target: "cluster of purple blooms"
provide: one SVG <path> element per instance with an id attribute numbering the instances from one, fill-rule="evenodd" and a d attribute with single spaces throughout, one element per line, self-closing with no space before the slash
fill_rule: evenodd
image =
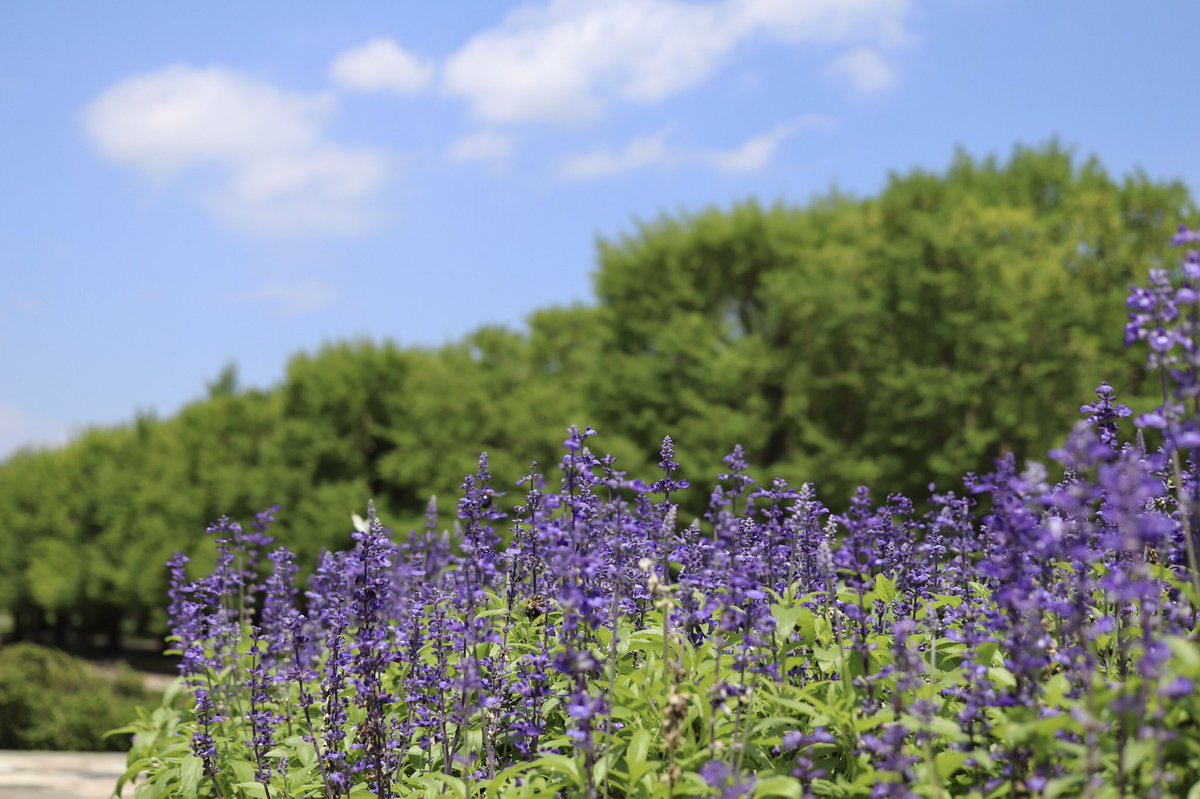
<path id="1" fill-rule="evenodd" d="M 1152 745 L 1150 795 L 1180 790 L 1163 756 L 1168 705 L 1192 692 L 1191 681 L 1170 671 L 1170 640 L 1194 638 L 1200 590 L 1200 368 L 1200 259 L 1192 250 L 1176 275 L 1157 269 L 1129 298 L 1128 344 L 1145 340 L 1163 391 L 1162 407 L 1134 418 L 1134 433 L 1123 437 L 1119 421 L 1132 415 L 1105 382 L 1054 459 L 1062 477 L 1005 456 L 989 474 L 966 476 L 963 493 L 933 489 L 925 511 L 901 495 L 878 499 L 862 487 L 843 514 L 834 514 L 817 499 L 813 486 L 755 482 L 739 447 L 728 456 L 703 517 L 685 525 L 677 500 L 687 490 L 669 437 L 662 442 L 659 479 L 646 485 L 591 452 L 592 429 L 570 428 L 553 490 L 535 463 L 518 483 L 525 497 L 509 514 L 501 511 L 485 454 L 463 484 L 454 536 L 440 531 L 436 503 L 431 501 L 424 530 L 397 538 L 370 509 L 350 551 L 326 553 L 302 594 L 291 552 L 271 547 L 268 527 L 277 508 L 260 515 L 249 534 L 226 518 L 211 527 L 218 553 L 213 574 L 188 583 L 184 556 L 171 561 L 170 621 L 195 704 L 192 749 L 220 794 L 223 746 L 245 745 L 265 793 L 289 765 L 276 748 L 282 735 L 299 734 L 313 747 L 327 799 L 364 784 L 379 798 L 395 796 L 412 774 L 436 772 L 478 782 L 549 753 L 578 757 L 588 781 L 626 723 L 614 710 L 617 661 L 651 656 L 618 646 L 635 632 L 659 625 L 664 663 L 686 647 L 711 653 L 716 676 L 702 696 L 682 690 L 691 679 L 675 661 L 656 737 L 673 769 L 682 724 L 701 752 L 695 770 L 717 796 L 750 796 L 760 769 L 789 774 L 809 797 L 837 779 L 838 751 L 878 774 L 871 797 L 914 797 L 920 762 L 932 750 L 964 753 L 956 774 L 963 789 L 1036 796 L 1052 782 L 1073 777 L 1062 759 L 996 726 L 1050 719 L 1063 712 L 1050 691 L 1071 697 L 1079 734 L 1060 726 L 1050 737 L 1084 752 L 1101 751 L 1101 738 Z M 747 752 L 757 685 L 777 691 L 828 684 L 853 690 L 862 732 L 822 725 L 805 713 L 768 748 Z M 1087 755 L 1080 793 L 1092 795 L 1110 783 L 1130 791 L 1139 777 L 1122 763 Z M 685 721 L 691 702 L 708 704 L 708 725 Z M 249 736 L 235 745 L 221 736 L 240 717 Z M 780 608 L 800 608 L 814 623 L 807 631 Z M 1200 237 L 1183 228 L 1174 243 L 1194 245 Z M 957 680 L 938 682 L 936 673 L 957 669 Z"/>

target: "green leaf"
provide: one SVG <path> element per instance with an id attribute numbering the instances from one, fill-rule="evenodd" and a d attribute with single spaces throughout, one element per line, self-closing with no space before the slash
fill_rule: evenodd
<path id="1" fill-rule="evenodd" d="M 180 787 L 183 797 L 193 797 L 197 796 L 199 785 L 203 775 L 203 760 L 190 754 L 183 760 L 180 772 Z"/>
<path id="2" fill-rule="evenodd" d="M 950 741 L 956 742 L 966 740 L 966 736 L 962 731 L 958 723 L 951 719 L 940 717 L 934 717 L 928 724 L 928 729 Z"/>
<path id="3" fill-rule="evenodd" d="M 536 760 L 538 767 L 568 777 L 574 785 L 578 786 L 582 784 L 580 770 L 578 764 L 574 758 L 559 754 L 544 754 Z"/>
<path id="4" fill-rule="evenodd" d="M 1058 799 L 1058 797 L 1077 797 L 1081 795 L 1081 788 L 1084 782 L 1084 774 L 1074 774 L 1048 781 L 1043 791 L 1044 799 Z"/>
<path id="5" fill-rule="evenodd" d="M 993 666 L 988 669 L 988 675 L 997 686 L 1003 688 L 1013 688 L 1017 685 L 1014 675 L 1006 668 Z"/>
<path id="6" fill-rule="evenodd" d="M 947 596 L 939 595 L 931 601 L 926 604 L 927 609 L 934 610 L 944 607 L 957 608 L 962 604 L 962 597 L 958 596 Z"/>
<path id="7" fill-rule="evenodd" d="M 497 799 L 508 794 L 501 793 L 512 790 L 512 782 L 534 768 L 536 764 L 533 762 L 517 763 L 505 769 L 497 774 L 495 778 L 488 783 L 486 790 L 487 799 Z"/>
<path id="8" fill-rule="evenodd" d="M 434 783 L 450 791 L 450 795 L 458 799 L 468 799 L 469 796 L 466 784 L 462 779 L 441 773 L 430 773 L 423 776 L 423 781 L 427 783 Z"/>
<path id="9" fill-rule="evenodd" d="M 788 799 L 800 799 L 803 795 L 803 787 L 799 780 L 789 776 L 777 775 L 756 781 L 754 791 L 754 797 L 784 797 Z"/>
<path id="10" fill-rule="evenodd" d="M 875 579 L 875 587 L 873 592 L 876 598 L 888 605 L 895 601 L 897 594 L 897 589 L 895 584 L 890 578 L 883 574 L 879 574 Z"/>
<path id="11" fill-rule="evenodd" d="M 630 774 L 630 781 L 635 783 L 648 768 L 647 757 L 651 742 L 651 735 L 647 729 L 638 729 L 633 734 L 625 753 L 625 758 Z"/>
<path id="12" fill-rule="evenodd" d="M 318 757 L 314 745 L 302 738 L 298 738 L 293 745 L 293 749 L 300 763 L 307 768 L 311 768 L 317 765 Z"/>
<path id="13" fill-rule="evenodd" d="M 946 779 L 956 773 L 970 757 L 969 753 L 956 751 L 942 751 L 936 755 L 935 762 L 938 774 L 942 779 Z"/>
<path id="14" fill-rule="evenodd" d="M 234 760 L 231 764 L 235 778 L 238 782 L 245 783 L 254 783 L 255 766 L 247 760 Z"/>
<path id="15" fill-rule="evenodd" d="M 781 634 L 785 636 L 789 635 L 795 628 L 798 620 L 804 609 L 802 605 L 796 604 L 781 604 L 774 604 L 771 609 L 771 614 L 776 623 L 776 630 Z"/>
<path id="16" fill-rule="evenodd" d="M 592 775 L 592 785 L 603 785 L 607 778 L 609 769 L 609 763 L 608 758 L 600 757 L 593 766 Z"/>
<path id="17" fill-rule="evenodd" d="M 1046 703 L 1053 707 L 1059 707 L 1064 706 L 1063 701 L 1066 696 L 1071 689 L 1071 685 L 1065 674 L 1060 673 L 1053 676 L 1046 684 L 1044 690 Z"/>
<path id="18" fill-rule="evenodd" d="M 154 762 L 149 758 L 140 758 L 129 763 L 126 769 L 119 778 L 113 793 L 115 796 L 121 794 L 124 786 L 131 781 L 136 779 L 139 774 L 149 770 Z"/>
<path id="19" fill-rule="evenodd" d="M 1132 741 L 1126 744 L 1122 759 L 1125 770 L 1130 772 L 1134 771 L 1144 762 L 1153 755 L 1157 747 L 1157 741 Z"/>
<path id="20" fill-rule="evenodd" d="M 1196 644 L 1178 636 L 1169 636 L 1165 640 L 1175 659 L 1179 664 L 1181 672 L 1187 676 L 1200 676 L 1200 648 Z"/>

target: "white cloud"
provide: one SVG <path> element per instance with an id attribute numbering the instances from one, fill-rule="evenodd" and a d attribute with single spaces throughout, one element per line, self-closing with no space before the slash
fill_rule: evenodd
<path id="1" fill-rule="evenodd" d="M 515 141 L 510 136 L 489 130 L 483 130 L 463 137 L 456 141 L 449 150 L 447 156 L 451 162 L 483 162 L 498 166 L 507 162 L 515 146 Z"/>
<path id="2" fill-rule="evenodd" d="M 893 46 L 905 44 L 911 39 L 907 27 L 912 9 L 911 0 L 742 0 L 736 3 L 741 25 L 762 31 L 774 38 L 790 43 L 841 44 L 866 41 Z"/>
<path id="3" fill-rule="evenodd" d="M 348 234 L 360 232 L 374 221 L 369 202 L 382 186 L 388 169 L 384 158 L 375 151 L 341 145 L 326 139 L 325 128 L 334 110 L 334 98 L 325 94 L 306 94 L 284 90 L 268 82 L 224 69 L 178 65 L 126 79 L 106 90 L 85 109 L 84 120 L 88 133 L 104 157 L 164 184 L 207 169 L 217 176 L 205 192 L 206 201 L 219 217 L 237 227 L 265 234 Z"/>
<path id="4" fill-rule="evenodd" d="M 337 292 L 321 280 L 313 278 L 287 283 L 272 283 L 239 297 L 240 301 L 268 305 L 279 315 L 285 317 L 294 317 L 304 315 L 321 309 L 333 303 L 337 298 Z"/>
<path id="5" fill-rule="evenodd" d="M 726 0 L 714 3 L 687 3 L 680 0 L 553 0 L 543 7 L 526 4 L 512 13 L 498 26 L 478 34 L 448 58 L 443 67 L 443 89 L 467 101 L 474 115 L 488 122 L 509 124 L 535 122 L 577 125 L 597 117 L 612 100 L 653 103 L 699 84 L 716 71 L 735 47 L 757 37 L 799 44 L 850 47 L 867 44 L 894 45 L 905 42 L 910 0 Z"/>
<path id="6" fill-rule="evenodd" d="M 827 75 L 846 80 L 856 90 L 862 93 L 875 93 L 889 88 L 895 82 L 895 75 L 892 66 L 875 50 L 868 48 L 857 48 L 834 60 L 827 69 Z"/>
<path id="7" fill-rule="evenodd" d="M 738 147 L 731 150 L 706 150 L 699 153 L 698 157 L 717 171 L 731 175 L 753 174 L 761 171 L 767 167 L 782 143 L 802 130 L 825 130 L 832 126 L 832 121 L 827 118 L 819 116 L 806 116 L 775 128 L 763 134 L 750 138 Z"/>
<path id="8" fill-rule="evenodd" d="M 665 133 L 635 138 L 619 151 L 601 148 L 569 157 L 563 162 L 559 175 L 570 180 L 590 180 L 623 174 L 651 167 L 669 166 L 675 160 L 667 145 Z"/>
<path id="9" fill-rule="evenodd" d="M 0 460 L 4 460 L 24 448 L 38 448 L 59 446 L 66 443 L 69 437 L 68 426 L 62 422 L 44 417 L 11 403 L 0 403 Z"/>
<path id="10" fill-rule="evenodd" d="M 330 67 L 330 78 L 338 85 L 345 89 L 364 92 L 389 92 L 401 95 L 417 94 L 430 86 L 435 71 L 432 64 L 403 49 L 389 38 L 375 38 L 361 47 L 342 52 Z"/>
<path id="11" fill-rule="evenodd" d="M 786 140 L 804 130 L 827 130 L 833 126 L 833 121 L 824 116 L 810 115 L 793 120 L 747 140 L 733 149 L 696 149 L 670 145 L 666 133 L 636 137 L 620 150 L 599 148 L 569 157 L 562 163 L 559 172 L 561 177 L 571 180 L 595 180 L 651 168 L 668 168 L 689 164 L 700 164 L 729 175 L 752 174 L 765 169 Z"/>

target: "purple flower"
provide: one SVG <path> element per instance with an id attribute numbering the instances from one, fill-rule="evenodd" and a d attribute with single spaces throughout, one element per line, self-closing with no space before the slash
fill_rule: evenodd
<path id="1" fill-rule="evenodd" d="M 1149 335 L 1147 339 L 1150 346 L 1155 352 L 1164 353 L 1170 350 L 1174 345 L 1174 338 L 1164 329 L 1158 328 Z"/>
<path id="2" fill-rule="evenodd" d="M 369 784 L 379 799 L 385 799 L 391 795 L 392 775 L 396 768 L 395 749 L 384 712 L 393 699 L 384 686 L 384 672 L 391 659 L 391 643 L 384 611 L 391 606 L 392 583 L 390 574 L 396 550 L 371 501 L 368 505 L 368 529 L 352 534 L 358 545 L 349 563 L 352 570 L 350 609 L 357 623 L 353 638 L 353 648 L 349 671 L 356 706 L 363 711 L 363 720 L 355 726 L 355 744 L 362 751 Z"/>
<path id="3" fill-rule="evenodd" d="M 1171 241 L 1171 246 L 1176 247 L 1200 243 L 1200 233 L 1191 230 L 1181 223 L 1176 234 Z"/>
<path id="4" fill-rule="evenodd" d="M 1176 702 L 1192 695 L 1195 689 L 1192 681 L 1183 677 L 1178 677 L 1173 680 L 1163 685 L 1159 691 L 1160 695 L 1165 699 L 1172 702 Z"/>
<path id="5" fill-rule="evenodd" d="M 708 785 L 721 791 L 719 795 L 721 799 L 739 799 L 752 795 L 756 781 L 754 775 L 739 775 L 722 760 L 711 760 L 701 768 L 700 775 Z"/>
<path id="6" fill-rule="evenodd" d="M 245 742 L 252 751 L 256 767 L 255 778 L 263 787 L 268 799 L 270 795 L 269 784 L 273 772 L 268 763 L 268 754 L 275 746 L 275 728 L 282 721 L 281 717 L 270 709 L 269 681 L 261 657 L 265 650 L 264 639 L 259 629 L 253 627 L 249 652 L 250 664 L 246 669 L 247 679 L 241 684 L 249 690 L 249 710 L 247 717 L 251 727 L 251 739 Z"/>
<path id="7" fill-rule="evenodd" d="M 261 617 L 261 625 L 266 646 L 262 654 L 263 667 L 269 671 L 275 670 L 281 655 L 287 648 L 289 622 L 297 615 L 296 602 L 298 590 L 295 586 L 295 577 L 298 569 L 294 563 L 294 557 L 288 549 L 280 547 L 268 556 L 273 565 L 273 572 L 267 579 Z"/>
<path id="8" fill-rule="evenodd" d="M 664 502 L 669 502 L 671 493 L 681 491 L 689 487 L 688 481 L 674 480 L 673 475 L 679 471 L 679 464 L 674 460 L 675 456 L 674 446 L 670 436 L 665 436 L 662 442 L 660 453 L 659 469 L 663 472 L 663 477 L 649 486 L 651 493 L 664 494 Z"/>

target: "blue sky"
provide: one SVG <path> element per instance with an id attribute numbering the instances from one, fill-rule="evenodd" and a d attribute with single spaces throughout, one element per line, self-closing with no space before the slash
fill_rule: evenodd
<path id="1" fill-rule="evenodd" d="M 0 459 L 20 446 L 58 443 L 86 425 L 126 422 L 139 410 L 166 415 L 197 398 L 226 363 L 236 362 L 245 385 L 268 386 L 280 381 L 289 355 L 354 336 L 436 346 L 487 323 L 519 326 L 531 310 L 589 300 L 596 239 L 628 233 L 636 220 L 755 198 L 800 203 L 835 186 L 862 196 L 878 191 L 892 170 L 945 167 L 958 145 L 980 156 L 1057 137 L 1122 175 L 1135 168 L 1200 187 L 1196 49 L 1200 3 L 845 0 L 563 0 L 510 3 L 81 3 L 49 1 L 0 5 Z"/>

